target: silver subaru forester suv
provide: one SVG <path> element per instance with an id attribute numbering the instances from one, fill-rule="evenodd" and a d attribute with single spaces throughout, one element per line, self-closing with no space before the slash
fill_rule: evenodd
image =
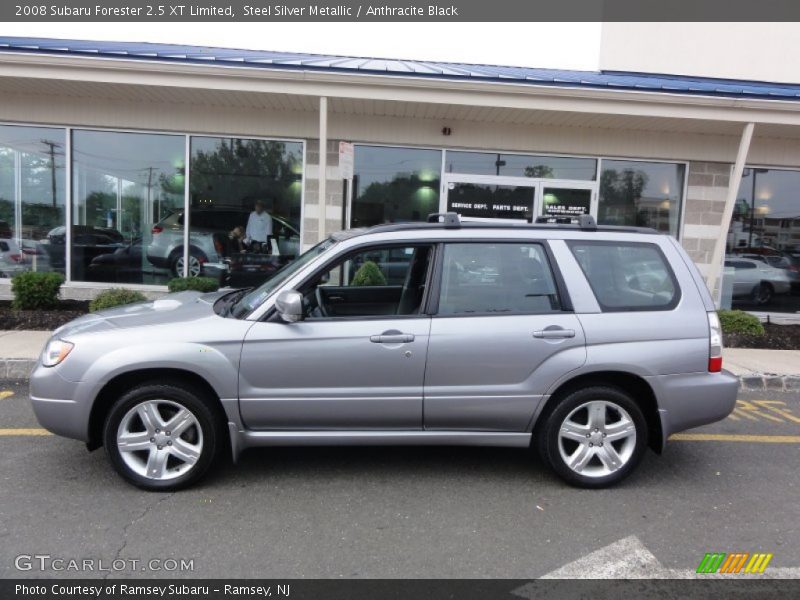
<path id="1" fill-rule="evenodd" d="M 280 445 L 478 445 L 535 448 L 556 473 L 572 485 L 596 488 L 619 482 L 634 469 L 648 446 L 660 454 L 669 434 L 726 418 L 736 403 L 737 379 L 721 368 L 721 332 L 712 300 L 698 271 L 675 239 L 648 229 L 596 226 L 590 216 L 570 224 L 510 225 L 460 222 L 456 214 L 432 215 L 432 222 L 385 225 L 339 233 L 313 247 L 257 289 L 202 294 L 186 292 L 81 317 L 54 332 L 30 378 L 31 401 L 40 423 L 54 433 L 84 441 L 91 450 L 103 445 L 113 466 L 128 482 L 149 490 L 173 490 L 197 482 L 220 455 L 238 456 L 245 448 Z"/>

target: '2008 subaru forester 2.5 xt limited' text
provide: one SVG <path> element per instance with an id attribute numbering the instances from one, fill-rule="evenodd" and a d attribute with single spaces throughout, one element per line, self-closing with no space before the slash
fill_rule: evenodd
<path id="1" fill-rule="evenodd" d="M 103 445 L 113 466 L 128 481 L 147 490 L 178 489 L 199 480 L 218 456 L 252 447 L 276 445 L 407 444 L 536 447 L 546 463 L 567 482 L 584 487 L 603 487 L 620 481 L 634 469 L 648 446 L 660 453 L 669 434 L 726 418 L 736 403 L 737 379 L 722 369 L 720 327 L 709 292 L 692 262 L 674 239 L 648 229 L 596 226 L 588 215 L 571 224 L 512 225 L 461 222 L 456 214 L 432 215 L 431 222 L 387 225 L 338 233 L 315 246 L 256 289 L 201 294 L 186 292 L 84 316 L 55 331 L 30 378 L 31 401 L 40 423 L 54 433 L 86 442 L 90 450 Z"/>

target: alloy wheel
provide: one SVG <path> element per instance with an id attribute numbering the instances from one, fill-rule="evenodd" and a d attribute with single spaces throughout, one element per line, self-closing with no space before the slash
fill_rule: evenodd
<path id="1" fill-rule="evenodd" d="M 201 267 L 201 263 L 197 257 L 189 255 L 188 270 L 187 277 L 197 277 L 200 275 Z M 176 260 L 175 269 L 177 276 L 182 277 L 184 272 L 184 257 L 182 256 Z"/>
<path id="2" fill-rule="evenodd" d="M 116 441 L 120 456 L 129 469 L 140 476 L 156 480 L 163 481 L 177 478 L 191 470 L 200 458 L 203 448 L 203 433 L 196 416 L 184 406 L 169 400 L 155 399 L 141 402 L 130 409 L 122 419 L 116 433 Z"/>
<path id="3" fill-rule="evenodd" d="M 629 462 L 634 453 L 636 445 L 636 426 L 629 413 L 616 403 L 605 400 L 593 400 L 580 405 L 568 414 L 561 424 L 558 435 L 558 449 L 564 464 L 575 473 L 588 477 L 605 477 L 619 470 Z"/>

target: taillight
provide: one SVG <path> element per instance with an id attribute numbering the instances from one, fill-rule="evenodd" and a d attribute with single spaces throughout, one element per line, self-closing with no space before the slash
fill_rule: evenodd
<path id="1" fill-rule="evenodd" d="M 159 225 L 156 225 L 152 227 L 151 233 L 154 234 L 158 234 L 162 232 L 163 232 L 163 227 Z"/>
<path id="2" fill-rule="evenodd" d="M 723 348 L 721 324 L 718 316 L 716 312 L 708 312 L 708 319 L 710 336 L 709 341 L 709 349 L 708 372 L 715 373 L 721 372 L 722 368 L 722 352 Z"/>
<path id="3" fill-rule="evenodd" d="M 213 242 L 216 251 L 219 255 L 223 255 L 224 251 L 223 245 L 221 241 L 219 239 L 215 237 Z"/>
<path id="4" fill-rule="evenodd" d="M 19 254 L 10 254 L 9 257 L 13 262 L 22 262 L 22 256 Z"/>

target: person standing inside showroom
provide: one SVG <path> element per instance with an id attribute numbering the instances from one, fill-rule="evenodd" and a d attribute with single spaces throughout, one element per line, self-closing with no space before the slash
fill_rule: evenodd
<path id="1" fill-rule="evenodd" d="M 261 201 L 257 201 L 254 206 L 254 210 L 249 217 L 246 229 L 246 238 L 252 246 L 258 245 L 263 251 L 269 252 L 271 250 L 270 241 L 273 231 L 273 221 L 270 215 L 264 209 L 264 205 Z"/>

